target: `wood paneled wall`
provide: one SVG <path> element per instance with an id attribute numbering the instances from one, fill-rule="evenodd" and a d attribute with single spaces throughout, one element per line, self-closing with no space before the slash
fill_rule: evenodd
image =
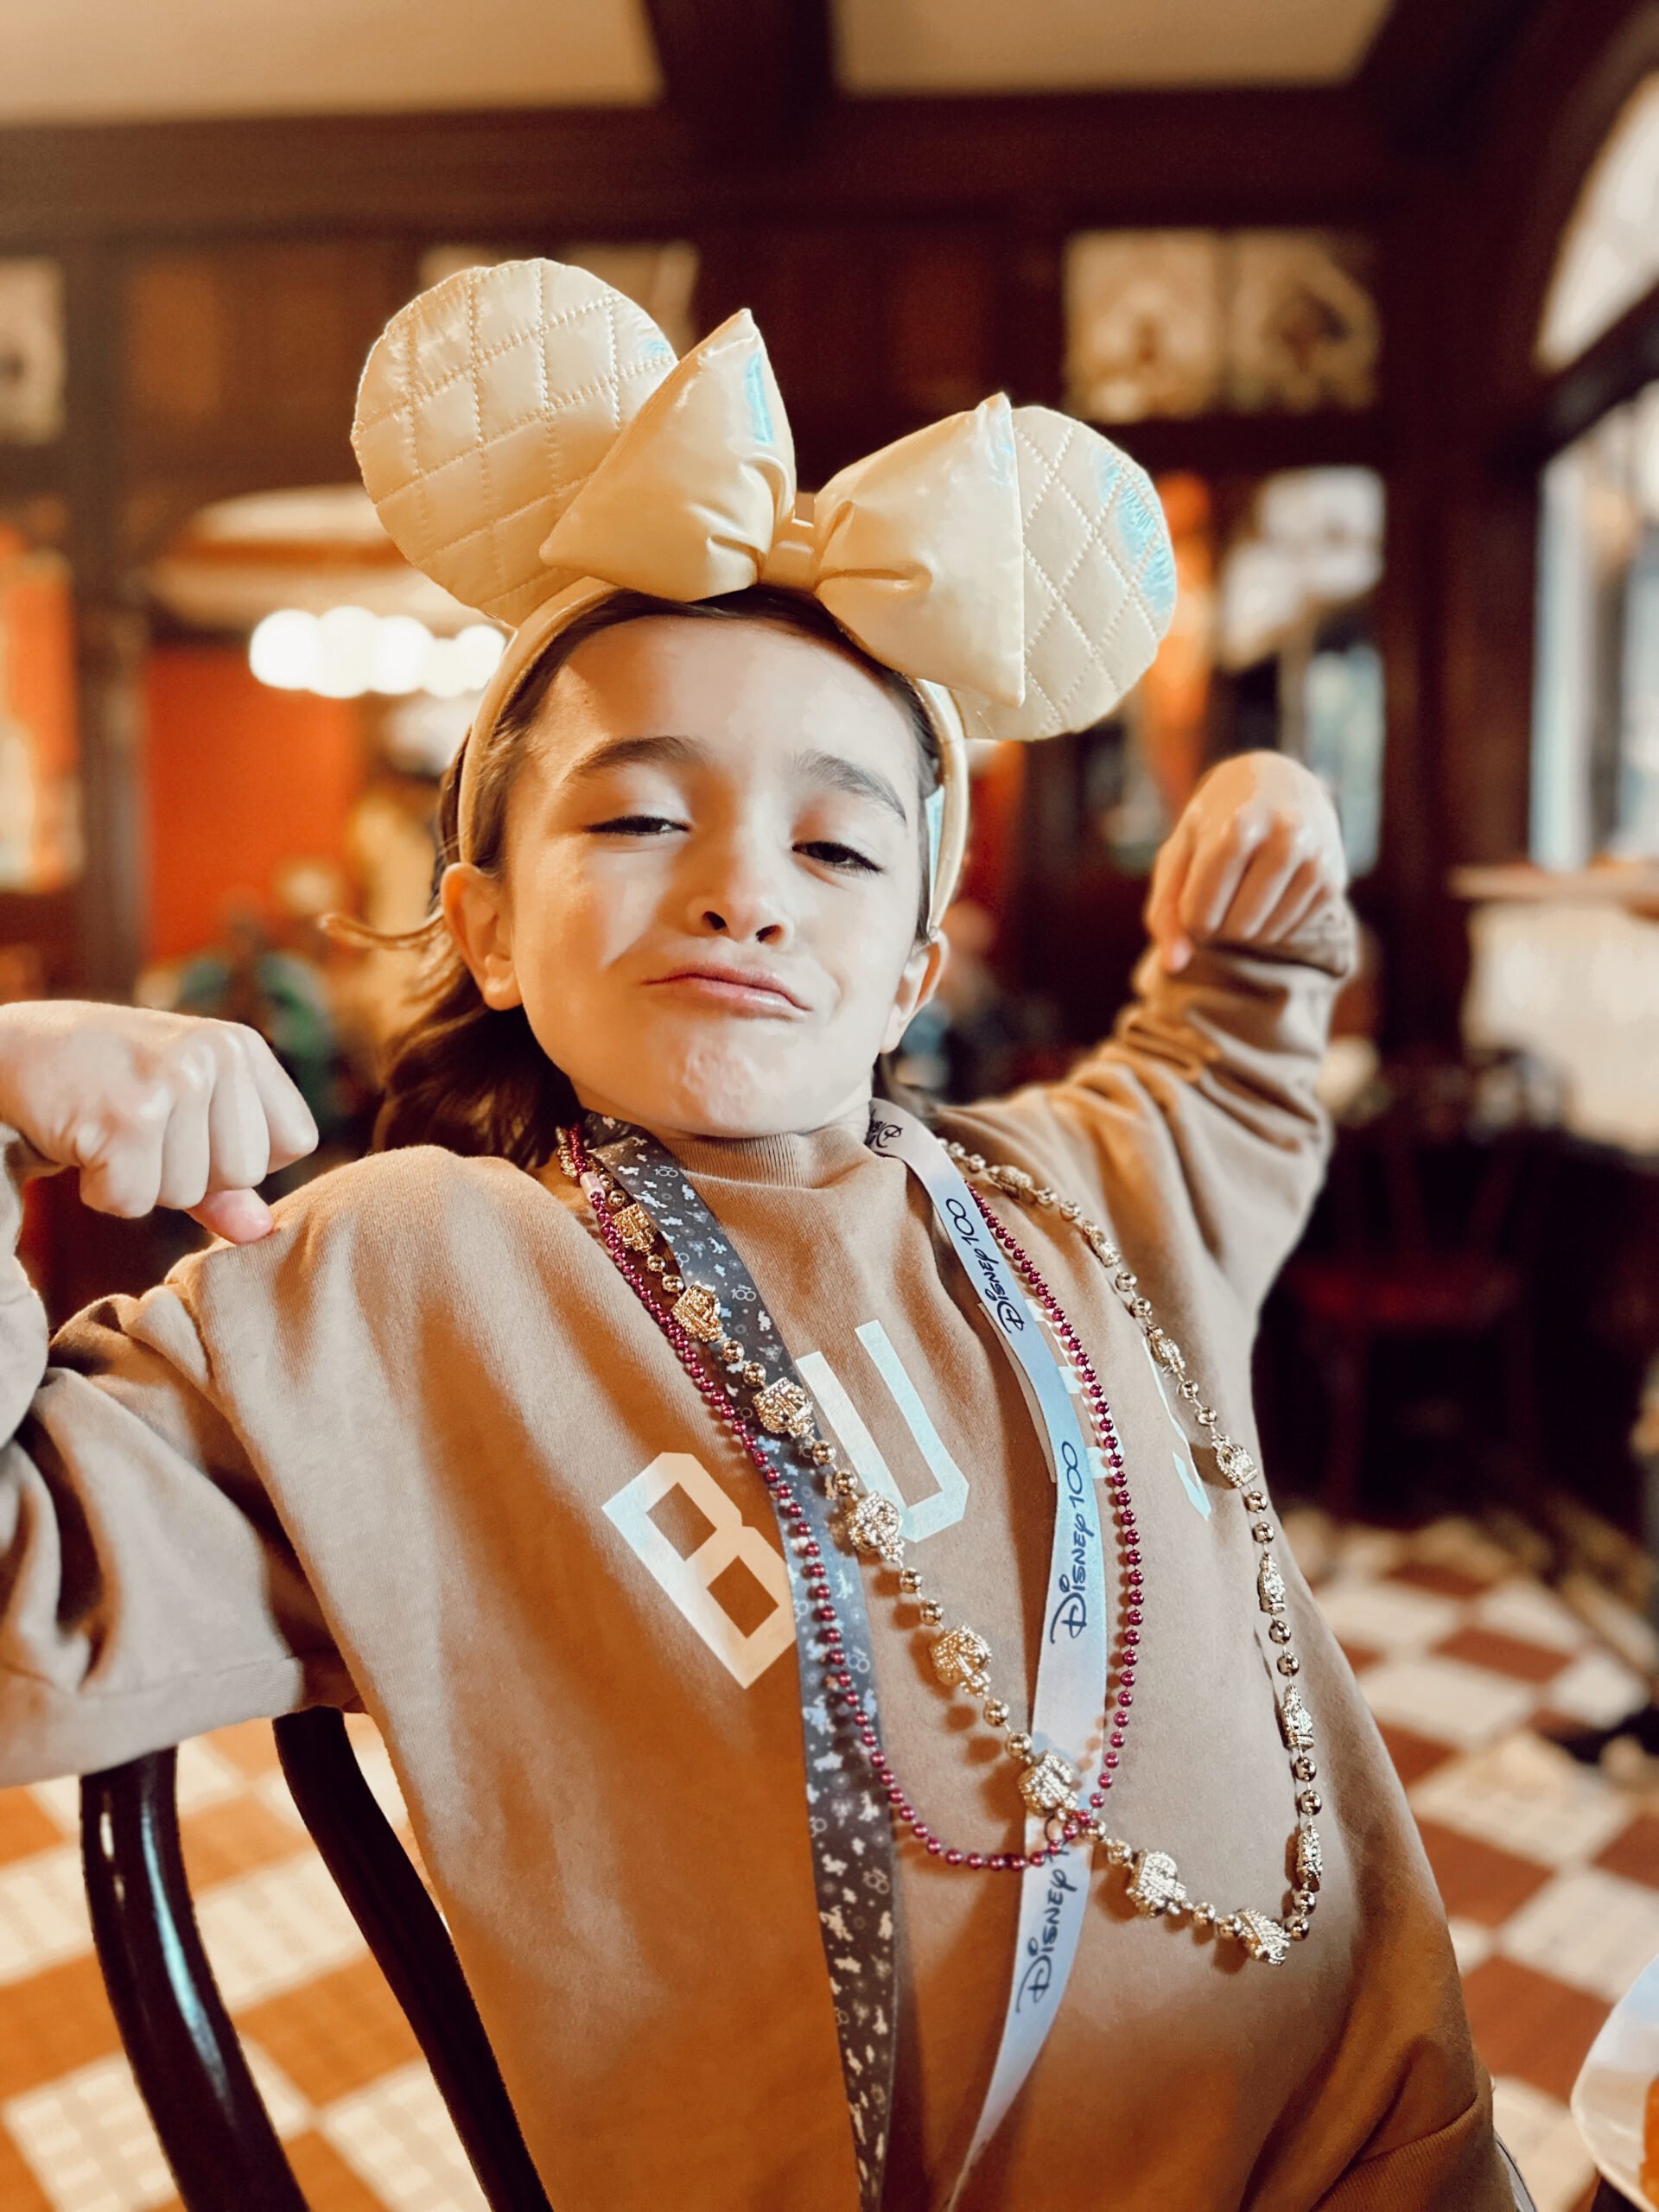
<path id="1" fill-rule="evenodd" d="M 747 303 L 767 334 L 809 482 L 880 442 L 1001 385 L 1020 401 L 1060 397 L 1062 245 L 1073 229 L 1104 224 L 1346 223 L 1377 244 L 1386 347 L 1375 415 L 1150 424 L 1124 439 L 1149 465 L 1228 475 L 1306 461 L 1370 461 L 1387 474 L 1390 531 L 1382 613 L 1390 709 L 1384 858 L 1371 901 L 1392 958 L 1391 1024 L 1400 1037 L 1448 1035 L 1461 982 L 1462 923 L 1440 889 L 1450 862 L 1510 855 L 1525 836 L 1535 471 L 1552 396 L 1530 369 L 1530 342 L 1561 220 L 1623 94 L 1659 54 L 1656 0 L 1401 0 L 1369 68 L 1351 87 L 992 99 L 810 100 L 788 139 L 722 159 L 706 130 L 716 89 L 699 83 L 690 111 L 328 119 L 0 131 L 0 248 L 62 254 L 71 283 L 72 433 L 57 458 L 0 459 L 0 499 L 43 472 L 66 493 L 83 607 L 82 677 L 92 842 L 86 933 L 91 987 L 119 989 L 129 976 L 143 875 L 137 792 L 135 572 L 190 511 L 227 493 L 346 478 L 352 394 L 367 345 L 413 285 L 422 248 L 442 240 L 547 252 L 575 238 L 691 236 L 701 249 L 701 324 Z"/>

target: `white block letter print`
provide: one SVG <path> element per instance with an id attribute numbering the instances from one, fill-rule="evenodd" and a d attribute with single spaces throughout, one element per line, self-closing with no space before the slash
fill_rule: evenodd
<path id="1" fill-rule="evenodd" d="M 933 1495 L 911 1505 L 904 1499 L 885 1459 L 825 1357 L 814 1351 L 798 1362 L 803 1377 L 867 1487 L 887 1497 L 901 1510 L 904 1536 L 917 1541 L 960 1521 L 965 1510 L 969 1491 L 968 1480 L 946 1448 L 880 1323 L 873 1319 L 857 1327 L 856 1336 L 888 1389 L 938 1486 Z"/>
<path id="2" fill-rule="evenodd" d="M 744 1522 L 740 1510 L 694 1455 L 680 1452 L 662 1453 L 605 1503 L 604 1511 L 682 1614 L 743 1688 L 751 1686 L 796 1639 L 793 1615 L 785 1563 L 759 1530 Z M 741 1560 L 774 1601 L 772 1611 L 747 1634 L 740 1630 L 709 1588 L 733 1561 Z M 683 1490 L 712 1525 L 710 1533 L 695 1551 L 683 1558 L 651 1518 L 652 1510 L 676 1486 Z"/>

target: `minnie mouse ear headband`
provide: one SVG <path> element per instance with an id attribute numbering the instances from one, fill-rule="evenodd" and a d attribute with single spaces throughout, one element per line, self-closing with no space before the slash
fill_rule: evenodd
<path id="1" fill-rule="evenodd" d="M 530 259 L 461 271 L 416 297 L 394 317 L 368 357 L 352 437 L 365 482 L 386 530 L 404 556 L 463 603 L 514 631 L 477 712 L 462 761 L 459 814 L 461 855 L 468 857 L 480 743 L 543 645 L 578 613 L 617 588 L 691 602 L 762 582 L 814 596 L 862 650 L 912 680 L 934 725 L 944 767 L 931 819 L 931 926 L 952 896 L 968 833 L 967 738 L 1033 740 L 1086 727 L 1111 709 L 1148 665 L 1173 609 L 1176 575 L 1166 521 L 1147 476 L 1103 436 L 1065 415 L 995 397 L 884 448 L 838 473 L 815 499 L 798 493 L 789 422 L 760 333 L 745 309 L 681 359 L 643 310 L 590 272 Z"/>

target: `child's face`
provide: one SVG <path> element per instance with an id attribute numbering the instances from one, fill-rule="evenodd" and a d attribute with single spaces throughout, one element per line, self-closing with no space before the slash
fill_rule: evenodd
<path id="1" fill-rule="evenodd" d="M 497 880 L 461 866 L 446 874 L 444 908 L 489 1005 L 522 1004 L 542 1048 L 569 1075 L 583 1105 L 670 1132 L 738 1136 L 816 1128 L 868 1098 L 877 1054 L 893 1048 L 938 978 L 939 949 L 915 944 L 923 849 L 916 741 L 901 709 L 849 657 L 773 624 L 662 617 L 622 624 L 584 641 L 556 676 L 511 798 L 503 868 Z"/>

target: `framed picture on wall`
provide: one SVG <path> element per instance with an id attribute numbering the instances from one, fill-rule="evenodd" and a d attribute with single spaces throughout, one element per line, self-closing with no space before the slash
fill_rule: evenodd
<path id="1" fill-rule="evenodd" d="M 65 363 L 63 284 L 60 265 L 47 257 L 0 258 L 0 443 L 35 444 L 53 442 L 62 431 Z"/>

